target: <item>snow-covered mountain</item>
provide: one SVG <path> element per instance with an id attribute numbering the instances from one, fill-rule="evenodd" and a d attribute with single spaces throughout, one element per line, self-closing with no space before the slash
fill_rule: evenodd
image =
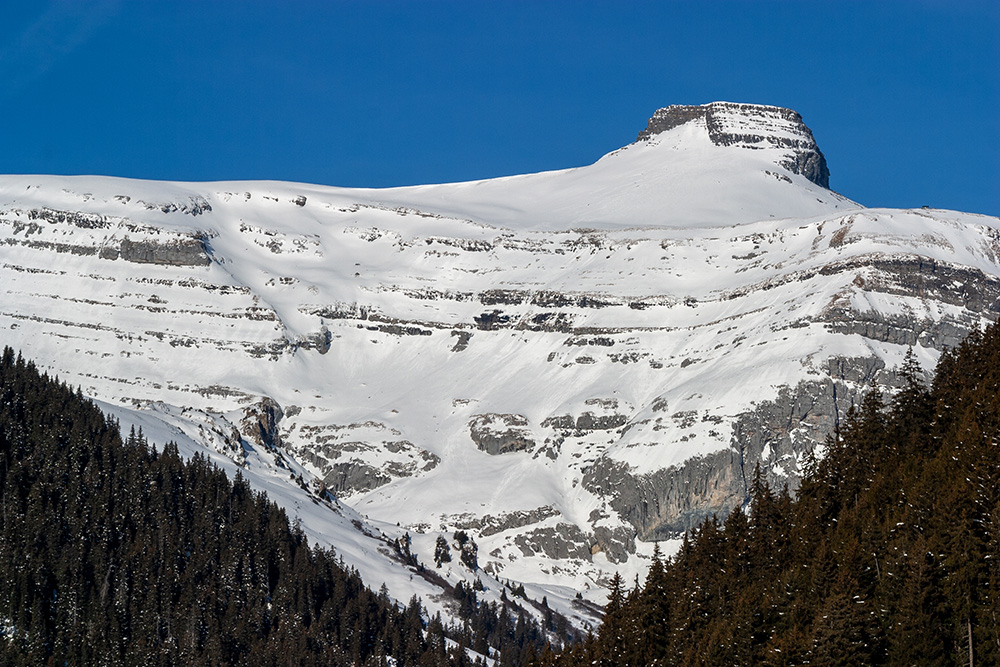
<path id="1" fill-rule="evenodd" d="M 102 403 L 127 426 L 137 424 L 155 440 L 175 439 L 188 452 L 205 451 L 296 512 L 313 539 L 332 545 L 377 588 L 383 581 L 397 600 L 420 594 L 432 610 L 447 609 L 440 582 L 401 564 L 387 542 L 411 535 L 413 552 L 448 583 L 481 578 L 487 599 L 500 597 L 501 581 L 518 581 L 581 624 L 595 618 L 582 599 L 603 601 L 602 583 L 616 569 L 628 578 L 644 569 L 654 540 L 669 540 L 710 513 L 741 505 L 757 463 L 773 483 L 796 485 L 801 463 L 873 381 L 889 387 L 909 345 L 925 365 L 1000 310 L 1000 219 L 948 211 L 867 209 L 830 190 L 826 161 L 798 113 L 777 107 L 717 103 L 659 109 L 635 142 L 581 168 L 473 182 L 375 190 L 270 182 L 168 183 L 98 177 L 0 176 L 0 326 L 5 342 Z M 436 538 L 464 529 L 478 543 L 480 572 L 454 561 L 433 567 Z"/>

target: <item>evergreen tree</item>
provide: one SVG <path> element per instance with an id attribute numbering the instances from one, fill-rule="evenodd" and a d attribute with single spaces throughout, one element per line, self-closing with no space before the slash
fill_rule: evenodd
<path id="1" fill-rule="evenodd" d="M 438 568 L 445 562 L 451 562 L 452 558 L 450 552 L 450 548 L 446 539 L 442 535 L 437 537 L 434 555 L 434 560 Z"/>

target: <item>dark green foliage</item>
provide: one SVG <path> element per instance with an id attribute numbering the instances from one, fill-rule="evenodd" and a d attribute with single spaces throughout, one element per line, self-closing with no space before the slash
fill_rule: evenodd
<path id="1" fill-rule="evenodd" d="M 906 385 L 886 406 L 879 391 L 870 392 L 858 410 L 851 412 L 819 463 L 811 462 L 796 499 L 770 489 L 758 474 L 754 478 L 750 513 L 733 512 L 722 527 L 712 518 L 688 535 L 676 557 L 665 563 L 654 560 L 645 584 L 625 596 L 616 580 L 600 635 L 549 658 L 547 664 L 566 665 L 1000 665 L 1000 328 L 993 326 L 942 356 L 931 389 L 924 388 L 912 354 L 901 369 Z"/>
<path id="2" fill-rule="evenodd" d="M 451 562 L 452 558 L 450 552 L 450 548 L 446 539 L 442 536 L 437 537 L 434 556 L 435 563 L 437 567 L 441 567 L 442 563 L 447 562 Z"/>
<path id="3" fill-rule="evenodd" d="M 463 530 L 455 531 L 453 536 L 460 551 L 460 560 L 470 569 L 474 571 L 478 570 L 478 546 L 472 538 Z"/>
<path id="4" fill-rule="evenodd" d="M 61 383 L 49 379 L 7 348 L 0 365 L 0 665 L 89 664 L 126 665 L 384 665 L 390 657 L 398 665 L 470 665 L 464 646 L 486 653 L 488 647 L 501 648 L 509 665 L 519 663 L 528 644 L 541 648 L 548 636 L 517 607 L 479 604 L 473 589 L 456 591 L 470 618 L 464 628 L 445 628 L 437 617 L 426 626 L 420 602 L 414 598 L 404 610 L 391 603 L 385 589 L 376 595 L 327 550 L 309 546 L 301 530 L 290 526 L 284 511 L 253 490 L 241 476 L 231 480 L 202 456 L 184 462 L 173 444 L 158 452 L 134 431 L 123 443 L 117 428 L 94 405 Z M 414 560 L 407 535 L 398 548 L 404 559 Z M 445 635 L 459 642 L 459 648 L 447 648 Z"/>

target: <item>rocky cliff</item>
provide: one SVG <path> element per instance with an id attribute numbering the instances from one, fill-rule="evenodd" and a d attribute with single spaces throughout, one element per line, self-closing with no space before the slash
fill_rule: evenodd
<path id="1" fill-rule="evenodd" d="M 797 112 L 786 108 L 721 102 L 698 106 L 674 105 L 657 110 L 650 119 L 645 130 L 639 133 L 636 141 L 644 141 L 689 122 L 703 123 L 713 144 L 717 146 L 734 146 L 746 149 L 759 149 L 767 146 L 779 148 L 787 152 L 780 164 L 792 173 L 802 175 L 812 182 L 824 188 L 829 188 L 829 170 L 824 156 L 815 141 L 812 133 Z"/>

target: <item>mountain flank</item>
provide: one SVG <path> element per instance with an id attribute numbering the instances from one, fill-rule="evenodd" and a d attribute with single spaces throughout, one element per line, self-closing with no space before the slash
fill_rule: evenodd
<path id="1" fill-rule="evenodd" d="M 867 209 L 827 188 L 823 155 L 798 113 L 778 107 L 722 103 L 658 110 L 639 139 L 583 167 L 481 181 L 378 190 L 271 182 L 177 183 L 84 176 L 0 176 L 0 333 L 44 372 L 70 382 L 130 430 L 133 425 L 159 446 L 173 441 L 184 459 L 199 454 L 281 505 L 312 543 L 327 547 L 402 606 L 417 594 L 432 616 L 458 618 L 449 589 L 475 590 L 481 601 L 500 605 L 504 591 L 523 587 L 537 622 L 545 621 L 541 600 L 579 630 L 596 627 L 611 576 L 645 577 L 656 541 L 671 552 L 688 530 L 748 506 L 757 468 L 769 486 L 795 494 L 811 461 L 875 385 L 889 394 L 907 387 L 897 369 L 910 348 L 925 373 L 968 335 L 994 321 L 1000 311 L 1000 219 L 936 209 Z M 460 531 L 478 547 L 477 559 L 435 562 L 439 540 L 452 544 Z M 440 578 L 416 576 L 396 544 Z"/>

